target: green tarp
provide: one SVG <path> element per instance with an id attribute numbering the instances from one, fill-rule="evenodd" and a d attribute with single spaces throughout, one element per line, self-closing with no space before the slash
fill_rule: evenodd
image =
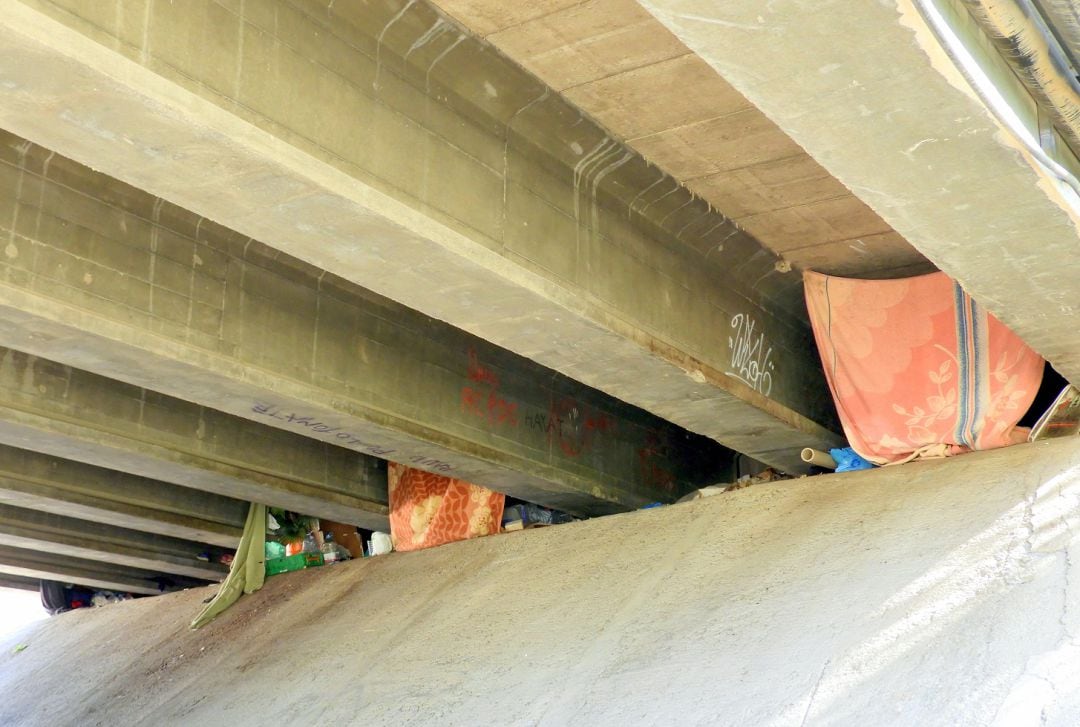
<path id="1" fill-rule="evenodd" d="M 228 575 L 221 585 L 215 597 L 191 623 L 191 629 L 197 629 L 209 622 L 239 599 L 242 594 L 250 594 L 262 588 L 265 577 L 265 564 L 264 545 L 266 538 L 266 523 L 267 517 L 265 505 L 252 503 L 249 510 L 242 537 Z"/>

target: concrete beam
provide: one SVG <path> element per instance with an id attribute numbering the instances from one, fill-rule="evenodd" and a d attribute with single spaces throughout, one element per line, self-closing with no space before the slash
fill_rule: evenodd
<path id="1" fill-rule="evenodd" d="M 420 2 L 354 3 L 218 3 L 211 0 L 146 5 L 145 13 L 121 12 L 120 2 L 5 0 L 0 7 L 0 126 L 347 279 L 768 463 L 798 471 L 798 448 L 837 444 L 835 417 L 799 300 L 800 278 L 720 214 L 605 133 L 564 99 Z"/>
<path id="2" fill-rule="evenodd" d="M 1054 135 L 1042 127 L 1035 102 L 959 0 L 934 0 L 928 3 L 963 49 L 946 52 L 912 2 L 870 3 L 777 1 L 763 8 L 756 3 L 712 3 L 699 0 L 640 0 L 645 7 L 926 256 L 1072 381 L 1080 383 L 1080 340 L 1077 301 L 1080 290 L 1074 270 L 1080 213 L 1075 194 L 1047 173 L 979 99 L 949 56 L 966 56 L 1007 107 L 1013 123 L 1033 140 Z"/>
<path id="3" fill-rule="evenodd" d="M 0 503 L 139 531 L 232 548 L 238 544 L 247 513 L 248 503 L 214 494 L 12 447 L 0 445 Z"/>
<path id="4" fill-rule="evenodd" d="M 71 557 L 0 545 L 0 575 L 56 581 L 97 588 L 144 595 L 154 595 L 164 592 L 159 583 L 161 576 L 150 571 L 101 563 L 97 561 Z M 197 585 L 196 581 L 169 577 L 175 585 Z"/>
<path id="5" fill-rule="evenodd" d="M 215 562 L 199 561 L 198 556 L 208 548 L 200 543 L 172 538 L 0 504 L 0 545 L 80 558 L 204 580 L 220 581 L 228 571 L 227 567 Z"/>
<path id="6" fill-rule="evenodd" d="M 624 0 L 589 0 L 585 2 L 528 3 L 499 0 L 429 0 L 433 4 L 556 90 L 626 144 L 682 183 L 795 268 L 856 277 L 891 278 L 928 272 L 933 267 L 788 137 L 637 3 Z"/>
<path id="7" fill-rule="evenodd" d="M 0 588 L 40 592 L 40 579 L 6 574 L 0 574 Z"/>
<path id="8" fill-rule="evenodd" d="M 371 457 L 295 435 L 9 349 L 0 349 L 0 443 L 241 500 L 261 502 L 343 522 L 385 529 L 387 520 L 385 465 Z"/>
<path id="9" fill-rule="evenodd" d="M 450 326 L 434 320 L 54 154 L 9 137 L 0 148 L 0 190 L 15 201 L 10 219 L 0 214 L 0 230 L 14 254 L 0 256 L 0 343 L 236 415 L 227 416 L 67 369 L 52 372 L 47 364 L 12 357 L 0 375 L 13 399 L 11 418 L 23 420 L 34 407 L 54 431 L 59 420 L 89 419 L 75 426 L 130 432 L 126 436 L 145 439 L 148 425 L 173 448 L 210 449 L 212 458 L 268 471 L 295 449 L 360 462 L 372 455 L 451 475 L 526 499 L 581 514 L 596 514 L 670 500 L 689 489 L 727 476 L 733 459 L 726 448 Z M 136 470 L 106 458 L 95 463 L 172 482 L 175 474 Z M 289 460 L 290 478 L 315 477 Z M 635 370 L 612 370 L 629 383 L 638 377 Z M 251 447 L 232 431 L 253 433 Z M 85 453 L 52 452 L 87 462 Z M 241 497 L 241 490 L 218 488 L 218 493 Z M 305 449 L 293 440 L 321 439 Z M 263 435 L 262 423 L 284 430 Z M 292 507 L 319 515 L 317 506 Z M 249 499 L 271 496 L 245 490 Z M 686 377 L 667 383 L 677 388 Z"/>

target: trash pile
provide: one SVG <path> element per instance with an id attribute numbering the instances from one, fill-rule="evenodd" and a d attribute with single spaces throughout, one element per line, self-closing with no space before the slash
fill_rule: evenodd
<path id="1" fill-rule="evenodd" d="M 264 543 L 265 575 L 270 576 L 362 558 L 388 554 L 395 549 L 391 535 L 381 531 L 370 531 L 349 525 L 320 519 L 277 508 L 267 508 L 266 538 Z M 576 518 L 566 513 L 523 501 L 514 501 L 503 509 L 499 531 L 505 533 L 573 522 Z"/>
<path id="2" fill-rule="evenodd" d="M 309 568 L 330 565 L 352 559 L 384 555 L 394 550 L 414 550 L 481 536 L 569 522 L 575 519 L 565 513 L 519 501 L 506 508 L 504 495 L 451 478 L 395 465 L 389 468 L 389 489 L 391 534 L 358 528 L 252 502 L 241 538 L 227 576 L 215 594 L 191 623 L 191 628 L 197 629 L 210 622 L 245 594 L 254 593 L 262 587 L 266 578 Z"/>
<path id="3" fill-rule="evenodd" d="M 101 589 L 94 589 L 52 581 L 42 581 L 40 588 L 43 609 L 52 616 L 69 611 L 84 608 L 99 607 L 131 599 L 135 597 L 130 593 Z"/>
<path id="4" fill-rule="evenodd" d="M 575 518 L 563 512 L 543 507 L 535 504 L 522 502 L 521 503 L 507 506 L 504 510 L 502 521 L 502 532 L 509 532 L 574 522 Z"/>
<path id="5" fill-rule="evenodd" d="M 769 466 L 757 474 L 747 474 L 740 477 L 734 482 L 709 486 L 694 490 L 681 497 L 677 502 L 681 503 L 738 490 L 753 485 L 771 482 L 793 479 L 791 475 L 783 473 Z"/>
<path id="6" fill-rule="evenodd" d="M 271 576 L 312 567 L 319 567 L 358 558 L 383 555 L 392 551 L 391 539 L 387 533 L 376 531 L 367 531 L 351 525 L 318 519 L 279 508 L 269 508 L 267 512 L 266 539 L 264 543 L 265 575 Z"/>

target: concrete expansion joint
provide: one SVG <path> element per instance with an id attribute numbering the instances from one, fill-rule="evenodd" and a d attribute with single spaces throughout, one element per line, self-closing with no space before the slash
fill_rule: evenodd
<path id="1" fill-rule="evenodd" d="M 1058 696 L 1057 688 L 1051 679 L 1038 671 L 1038 656 L 1026 660 L 1022 673 L 1016 678 L 1014 683 L 1018 683 L 1027 678 L 1039 681 L 1047 685 L 1054 696 Z M 1002 711 L 1011 704 L 1008 698 L 1001 700 L 994 711 L 993 718 L 986 723 L 996 725 L 1007 724 L 1002 718 Z M 1048 717 L 1046 710 L 1046 704 L 1040 709 L 1040 725 L 1046 725 Z M 1052 701 L 1047 699 L 1047 705 Z"/>
<path id="2" fill-rule="evenodd" d="M 560 93 L 565 94 L 580 88 L 595 85 L 618 76 L 624 76 L 643 69 L 647 69 L 655 65 L 672 63 L 685 59 L 691 59 L 697 55 L 689 50 L 685 53 L 681 53 L 670 58 L 666 58 L 660 61 L 646 61 L 636 62 L 626 66 L 620 66 L 615 70 L 609 73 L 604 73 L 567 86 L 560 86 Z"/>
<path id="3" fill-rule="evenodd" d="M 1035 539 L 1034 513 L 1036 502 L 1038 498 L 1038 490 L 1036 487 L 1026 499 L 1022 516 L 1021 526 L 1025 533 L 1023 541 L 1024 561 L 1030 561 L 1036 549 Z"/>
<path id="4" fill-rule="evenodd" d="M 478 36 L 483 38 L 517 28 L 532 23 L 536 23 L 550 16 L 585 5 L 590 0 L 578 0 L 568 5 L 557 4 L 554 8 L 536 15 L 529 15 L 526 19 L 501 26 L 485 35 Z M 463 28 L 466 23 L 458 22 Z"/>
<path id="5" fill-rule="evenodd" d="M 800 723 L 800 727 L 806 727 L 818 691 L 824 680 L 825 675 L 830 665 L 831 659 L 826 659 L 822 666 L 817 679 L 810 693 L 802 719 Z"/>
<path id="6" fill-rule="evenodd" d="M 1059 696 L 1058 691 L 1053 681 L 1047 677 L 1041 674 L 1029 672 L 1025 672 L 1030 676 L 1046 684 L 1049 688 L 1056 699 Z M 1040 725 L 1046 725 L 1048 720 L 1047 705 L 1044 705 L 1040 711 Z"/>
<path id="7" fill-rule="evenodd" d="M 1064 554 L 1064 565 L 1062 609 L 1059 619 L 1065 636 L 1075 645 L 1077 641 L 1078 634 L 1073 631 L 1070 619 L 1070 601 L 1072 590 L 1072 572 L 1074 565 L 1071 553 L 1071 546 L 1076 540 L 1076 534 L 1071 518 L 1067 515 L 1062 518 L 1068 537 L 1062 549 Z"/>

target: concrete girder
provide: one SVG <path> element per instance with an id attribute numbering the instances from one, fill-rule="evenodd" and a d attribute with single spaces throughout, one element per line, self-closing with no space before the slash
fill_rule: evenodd
<path id="1" fill-rule="evenodd" d="M 508 3 L 504 0 L 430 0 L 433 4 L 554 89 L 661 170 L 674 177 L 795 268 L 856 277 L 892 278 L 929 272 L 932 266 L 765 116 L 633 0 L 588 0 L 584 2 Z M 796 301 L 801 316 L 803 302 L 796 289 Z"/>
<path id="2" fill-rule="evenodd" d="M 1033 99 L 959 1 L 930 1 L 946 32 L 963 48 L 946 52 L 913 3 L 805 3 L 794 0 L 777 0 L 764 8 L 754 3 L 712 3 L 701 0 L 640 0 L 646 8 L 927 257 L 1073 382 L 1080 382 L 1080 348 L 1075 261 L 1080 214 L 1075 195 L 1037 163 L 1019 139 L 1022 134 L 1040 143 L 1040 114 Z M 1020 133 L 1008 130 L 981 101 L 949 55 L 968 58 L 965 68 L 984 80 L 1007 109 L 1005 117 Z"/>
<path id="3" fill-rule="evenodd" d="M 172 574 L 203 580 L 220 581 L 228 571 L 227 567 L 215 562 L 200 561 L 197 557 L 208 549 L 200 543 L 162 536 L 0 504 L 0 545 L 66 556 Z"/>
<path id="4" fill-rule="evenodd" d="M 0 576 L 4 575 L 70 583 L 90 587 L 144 595 L 156 595 L 163 591 L 161 584 L 162 576 L 151 571 L 107 564 L 96 561 L 0 545 Z M 169 582 L 177 586 L 201 585 L 201 582 L 179 577 L 166 577 Z"/>
<path id="5" fill-rule="evenodd" d="M 206 492 L 17 448 L 0 445 L 0 503 L 130 529 L 235 549 L 240 540 L 249 503 Z"/>
<path id="6" fill-rule="evenodd" d="M 799 472 L 799 447 L 836 445 L 836 421 L 805 319 L 792 311 L 799 307 L 800 278 L 724 217 L 616 141 L 550 89 L 419 2 L 357 4 L 188 2 L 145 6 L 145 13 L 121 12 L 121 2 L 7 0 L 0 8 L 0 126 L 311 263 L 763 461 Z"/>
<path id="7" fill-rule="evenodd" d="M 38 592 L 40 589 L 40 579 L 38 578 L 5 574 L 0 574 L 0 588 L 31 591 Z"/>
<path id="8" fill-rule="evenodd" d="M 385 466 L 379 460 L 209 409 L 9 349 L 0 349 L 0 443 L 237 499 L 278 506 L 334 520 L 385 529 L 387 520 Z"/>
<path id="9" fill-rule="evenodd" d="M 446 474 L 578 514 L 597 514 L 671 500 L 689 489 L 728 477 L 733 458 L 726 448 L 450 326 L 436 321 L 50 152 L 0 134 L 0 199 L 14 199 L 12 217 L 0 224 L 15 255 L 0 256 L 0 343 L 129 383 L 121 384 L 64 368 L 53 373 L 45 363 L 10 359 L 7 375 L 0 357 L 0 385 L 38 409 L 53 431 L 62 417 L 96 420 L 72 426 L 123 429 L 144 438 L 148 411 L 173 448 L 215 446 L 209 425 L 258 433 L 272 426 L 257 457 L 233 437 L 212 456 L 265 470 L 304 440 L 324 456 L 363 462 L 370 454 Z M 176 477 L 112 462 L 113 454 L 92 463 L 169 481 Z M 385 530 L 385 484 L 380 492 L 364 489 L 368 500 L 378 500 L 381 523 L 358 523 Z M 356 519 L 301 502 L 291 508 L 351 523 Z M 131 387 L 131 383 L 235 415 L 230 417 Z M 219 487 L 218 493 L 255 499 L 271 495 Z M 60 449 L 51 453 L 87 462 L 86 455 Z M 303 468 L 291 467 L 290 477 L 311 477 Z"/>

